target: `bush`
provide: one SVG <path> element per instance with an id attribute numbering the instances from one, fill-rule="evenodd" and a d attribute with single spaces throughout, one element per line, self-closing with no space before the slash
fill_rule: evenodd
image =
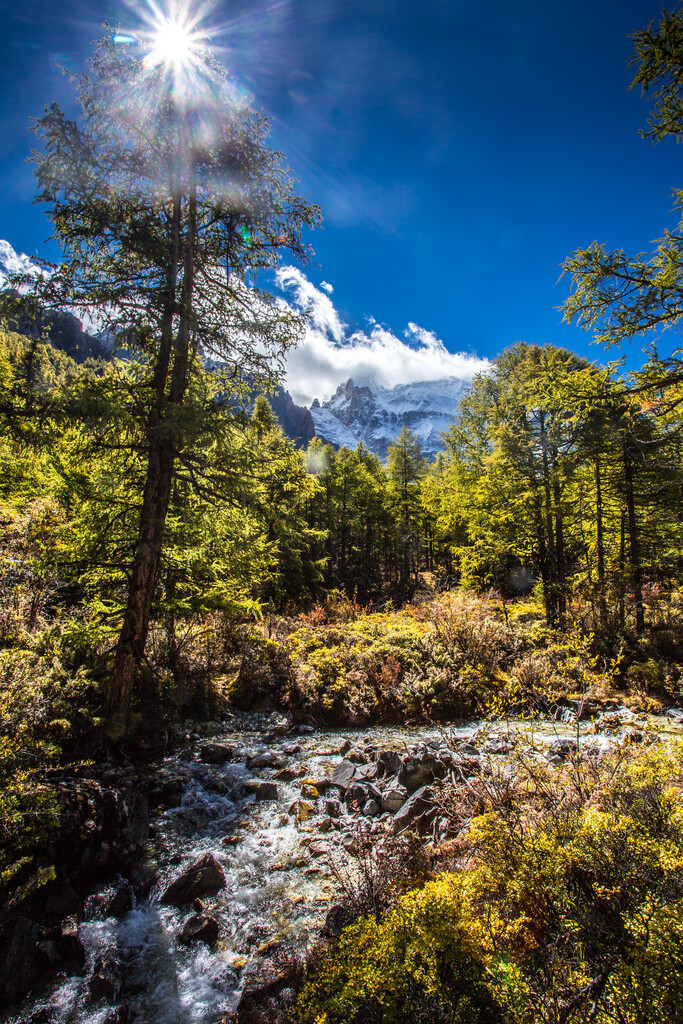
<path id="1" fill-rule="evenodd" d="M 516 756 L 516 780 L 505 788 L 481 788 L 479 810 L 467 835 L 458 839 L 461 870 L 444 874 L 404 897 L 382 918 L 367 917 L 346 930 L 319 961 L 299 996 L 296 1019 L 302 1024 L 392 1024 L 399 1021 L 448 1022 L 506 1022 L 510 1024 L 612 1024 L 644 1024 L 652 1020 L 683 1021 L 683 811 L 683 749 L 621 750 L 603 759 L 576 759 L 559 771 L 525 754 Z"/>

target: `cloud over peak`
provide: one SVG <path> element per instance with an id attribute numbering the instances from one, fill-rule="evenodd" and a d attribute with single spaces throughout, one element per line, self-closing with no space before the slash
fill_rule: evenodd
<path id="1" fill-rule="evenodd" d="M 277 283 L 285 295 L 287 304 L 296 311 L 310 310 L 310 320 L 303 343 L 288 354 L 286 362 L 286 386 L 296 403 L 310 405 L 314 398 L 325 399 L 333 393 L 339 384 L 350 378 L 373 378 L 380 386 L 391 387 L 400 384 L 456 377 L 462 380 L 470 380 L 478 373 L 487 371 L 490 364 L 487 360 L 470 353 L 448 351 L 442 340 L 433 333 L 413 323 L 409 323 L 401 339 L 371 318 L 366 329 L 349 331 L 348 325 L 344 324 L 330 298 L 333 288 L 325 281 L 317 289 L 297 267 L 285 266 L 277 272 Z"/>

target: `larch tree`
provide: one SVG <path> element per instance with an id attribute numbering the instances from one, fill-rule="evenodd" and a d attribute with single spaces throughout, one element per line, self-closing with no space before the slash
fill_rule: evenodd
<path id="1" fill-rule="evenodd" d="M 298 339 L 304 323 L 257 285 L 257 274 L 277 266 L 283 253 L 305 262 L 311 252 L 301 233 L 319 221 L 319 211 L 296 195 L 292 177 L 280 154 L 267 147 L 268 120 L 239 99 L 225 70 L 188 33 L 183 46 L 168 54 L 153 40 L 144 53 L 107 37 L 97 45 L 87 72 L 74 79 L 81 116 L 71 121 L 54 103 L 34 125 L 41 148 L 33 154 L 40 201 L 45 205 L 64 259 L 41 283 L 40 304 L 89 315 L 120 351 L 128 352 L 139 368 L 133 385 L 129 374 L 119 398 L 129 409 L 134 427 L 127 441 L 143 460 L 144 476 L 127 572 L 128 582 L 108 699 L 110 713 L 126 718 L 146 643 L 164 543 L 165 527 L 175 481 L 180 476 L 201 490 L 196 441 L 205 431 L 207 418 L 230 415 L 227 397 L 241 394 L 276 377 L 283 352 Z M 209 403 L 199 401 L 192 383 L 210 364 L 222 382 Z"/>

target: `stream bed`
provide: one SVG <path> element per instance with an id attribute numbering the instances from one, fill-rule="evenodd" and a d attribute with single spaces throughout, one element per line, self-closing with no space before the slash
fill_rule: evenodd
<path id="1" fill-rule="evenodd" d="M 220 732 L 165 760 L 162 770 L 180 781 L 177 804 L 152 817 L 147 854 L 152 887 L 116 917 L 102 915 L 99 894 L 91 896 L 77 930 L 87 958 L 79 973 L 63 974 L 41 997 L 28 999 L 13 1015 L 0 1017 L 4 1024 L 218 1024 L 236 1011 L 246 986 L 267 985 L 280 951 L 303 951 L 315 940 L 340 890 L 327 853 L 338 863 L 346 857 L 343 841 L 354 827 L 354 816 L 342 806 L 340 815 L 329 818 L 323 787 L 318 798 L 301 799 L 308 780 L 330 780 L 350 747 L 370 759 L 382 751 L 450 751 L 469 743 L 481 724 L 475 720 L 443 728 L 370 727 L 358 733 L 322 731 L 293 735 L 274 720 L 267 724 L 246 724 L 238 730 Z M 226 885 L 194 907 L 217 922 L 219 938 L 213 947 L 201 941 L 183 942 L 180 936 L 193 906 L 166 906 L 162 897 L 167 885 L 204 854 L 211 854 L 223 870 Z M 529 737 L 540 747 L 575 734 L 575 726 L 553 722 L 537 723 Z M 231 761 L 210 764 L 206 749 L 218 744 L 232 748 Z M 276 799 L 258 799 L 262 783 L 276 783 Z M 612 730 L 588 738 L 601 747 L 611 742 Z M 657 719 L 658 727 L 679 736 L 682 727 Z"/>

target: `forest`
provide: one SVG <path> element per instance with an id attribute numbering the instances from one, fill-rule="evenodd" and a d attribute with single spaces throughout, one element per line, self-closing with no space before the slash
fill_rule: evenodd
<path id="1" fill-rule="evenodd" d="M 94 892 L 124 874 L 137 907 L 159 894 L 140 874 L 144 843 L 108 836 L 120 778 L 143 773 L 151 811 L 174 808 L 158 780 L 170 756 L 219 765 L 221 733 L 258 728 L 271 738 L 330 734 L 351 774 L 323 780 L 265 761 L 266 781 L 239 779 L 240 800 L 270 800 L 258 786 L 303 779 L 289 818 L 337 830 L 335 804 L 346 804 L 349 876 L 330 855 L 345 919 L 303 951 L 283 946 L 273 990 L 200 1019 L 313 1023 L 600 1022 L 683 1021 L 683 747 L 660 728 L 683 721 L 683 381 L 680 352 L 671 345 L 683 310 L 683 231 L 668 231 L 649 256 L 630 257 L 595 243 L 567 257 L 565 317 L 593 331 L 606 361 L 590 361 L 553 345 L 512 344 L 473 380 L 433 461 L 425 460 L 417 434 L 403 427 L 383 462 L 364 446 L 336 449 L 317 437 L 304 449 L 285 436 L 267 400 L 279 383 L 282 354 L 301 337 L 306 321 L 278 303 L 263 283 L 285 254 L 306 264 L 321 211 L 298 196 L 282 156 L 269 148 L 266 118 L 230 100 L 229 79 L 209 58 L 190 89 L 164 89 L 164 75 L 106 37 L 75 84 L 82 116 L 73 122 L 54 104 L 34 123 L 36 187 L 65 258 L 32 283 L 18 278 L 1 296 L 0 357 L 0 989 L 12 1005 L 73 972 L 88 979 L 90 997 L 68 1020 L 91 1021 L 102 997 L 112 1008 L 106 1022 L 151 1021 L 82 943 Z M 663 13 L 660 23 L 634 35 L 634 83 L 653 99 L 646 137 L 683 139 L 683 15 Z M 59 335 L 60 310 L 96 314 L 106 344 L 68 353 Z M 440 728 L 440 755 L 376 747 L 374 728 Z M 524 730 L 533 722 L 568 724 L 546 754 Z M 641 368 L 627 371 L 619 347 L 642 338 L 653 344 Z M 12 1021 L 63 1021 L 54 1006 L 34 1002 Z M 418 792 L 423 803 L 405 832 L 391 824 Z M 459 747 L 447 730 L 476 722 Z M 339 747 L 339 729 L 354 737 Z"/>

